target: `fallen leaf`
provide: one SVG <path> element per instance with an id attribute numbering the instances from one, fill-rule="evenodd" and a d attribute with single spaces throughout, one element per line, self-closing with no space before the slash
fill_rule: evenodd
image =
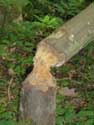
<path id="1" fill-rule="evenodd" d="M 14 76 L 15 74 L 15 73 L 11 67 L 9 70 L 8 68 L 8 73 L 10 76 Z"/>

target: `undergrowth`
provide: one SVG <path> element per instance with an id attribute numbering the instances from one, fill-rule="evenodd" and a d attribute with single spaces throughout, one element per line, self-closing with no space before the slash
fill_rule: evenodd
<path id="1" fill-rule="evenodd" d="M 19 100 L 19 96 L 21 87 L 21 83 L 25 78 L 32 70 L 33 66 L 33 60 L 38 42 L 50 34 L 56 29 L 62 25 L 68 20 L 79 13 L 83 9 L 93 0 L 86 0 L 33 0 L 22 0 L 18 1 L 14 0 L 0 0 L 0 7 L 3 6 L 6 8 L 6 12 L 9 12 L 5 19 L 3 23 L 0 22 L 0 125 L 15 125 L 19 115 L 18 112 Z M 79 95 L 76 99 L 79 102 L 75 105 L 75 98 L 71 97 L 66 97 L 58 92 L 57 97 L 56 121 L 56 125 L 94 125 L 94 87 L 94 42 L 93 42 L 87 46 L 87 47 L 74 57 L 66 64 L 62 67 L 55 69 L 53 74 L 56 76 L 58 83 L 58 87 L 61 88 L 66 87 L 71 88 L 75 88 Z M 19 15 L 22 11 L 23 20 L 19 24 L 14 21 L 8 21 L 9 17 L 11 18 L 10 12 L 11 9 L 14 10 L 14 4 Z M 15 10 L 12 15 L 14 14 Z M 74 101 L 74 103 L 71 102 Z"/>

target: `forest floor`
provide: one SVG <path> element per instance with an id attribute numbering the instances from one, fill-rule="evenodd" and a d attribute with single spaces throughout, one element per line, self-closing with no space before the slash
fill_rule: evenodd
<path id="1" fill-rule="evenodd" d="M 0 38 L 0 125 L 15 125 L 14 121 L 16 121 L 19 115 L 18 111 L 19 103 L 20 98 L 19 98 L 21 86 L 21 84 L 29 73 L 32 71 L 33 65 L 33 60 L 38 42 L 47 36 L 53 31 L 60 26 L 63 25 L 64 21 L 55 17 L 52 17 L 47 15 L 42 18 L 38 18 L 37 22 L 35 20 L 31 22 L 29 21 L 24 21 L 19 24 L 14 23 L 10 25 L 9 24 L 5 30 L 4 28 L 4 32 L 0 32 L 1 37 Z M 56 125 L 94 125 L 94 41 L 92 41 L 89 45 L 82 50 L 74 57 L 68 62 L 62 66 L 58 68 L 52 69 L 52 74 L 56 77 L 58 89 L 57 90 L 57 98 L 56 119 Z M 75 14 L 70 17 L 77 15 Z"/>

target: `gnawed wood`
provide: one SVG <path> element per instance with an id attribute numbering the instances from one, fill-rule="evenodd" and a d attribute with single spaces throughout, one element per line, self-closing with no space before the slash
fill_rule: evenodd
<path id="1" fill-rule="evenodd" d="M 21 93 L 20 114 L 21 112 L 20 119 L 28 121 L 28 120 L 32 121 L 27 125 L 55 125 L 55 109 L 56 105 L 55 101 L 56 97 L 56 84 L 55 78 L 51 75 L 50 70 L 50 68 L 55 66 L 59 66 L 63 64 L 73 56 L 87 44 L 92 40 L 94 39 L 94 4 L 91 4 L 89 7 L 84 10 L 78 15 L 69 21 L 62 27 L 57 31 L 39 43 L 36 54 L 34 60 L 34 68 L 33 70 L 28 76 L 23 83 L 23 87 Z"/>
<path id="2" fill-rule="evenodd" d="M 50 52 L 49 50 L 49 46 L 45 46 L 44 42 L 41 46 L 39 46 L 34 59 L 34 68 L 32 72 L 31 72 L 23 83 L 23 87 L 21 92 L 21 96 L 20 113 L 21 113 L 20 118 L 23 122 L 23 120 L 29 121 L 27 120 L 32 121 L 28 124 L 33 125 L 55 125 L 55 117 L 56 97 L 56 82 L 54 78 L 51 74 L 50 71 L 50 67 L 55 64 L 57 63 L 57 57 L 56 53 L 55 53 L 51 50 Z"/>
<path id="3" fill-rule="evenodd" d="M 56 66 L 58 66 L 62 65 L 79 51 L 83 48 L 90 42 L 93 40 L 94 40 L 94 3 L 93 3 L 90 5 L 84 10 L 79 14 L 70 20 L 61 27 L 56 31 L 45 39 L 40 42 L 39 46 L 41 46 L 42 42 L 50 46 L 51 50 L 53 49 L 53 50 L 54 52 L 54 49 L 58 56 L 59 54 L 58 58 L 58 62 Z M 62 56 L 63 53 L 63 58 Z"/>

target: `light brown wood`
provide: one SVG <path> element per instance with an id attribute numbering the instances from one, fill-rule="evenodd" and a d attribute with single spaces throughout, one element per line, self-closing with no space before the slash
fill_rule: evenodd
<path id="1" fill-rule="evenodd" d="M 57 30 L 45 39 L 44 40 L 40 42 L 39 46 L 41 46 L 41 44 L 45 43 L 45 46 L 48 46 L 49 44 L 49 48 L 54 51 L 58 54 L 58 61 L 56 65 L 59 66 L 63 64 L 73 56 L 79 51 L 83 48 L 90 42 L 93 40 L 94 40 L 94 3 L 93 3 L 90 5 L 84 10 L 79 14 L 70 20 Z"/>
<path id="2" fill-rule="evenodd" d="M 21 115 L 20 114 L 20 119 L 28 121 L 29 119 L 30 123 L 27 125 L 55 125 L 55 113 L 56 101 L 55 103 L 56 97 L 56 84 L 55 78 L 51 75 L 50 70 L 51 67 L 59 66 L 64 64 L 67 61 L 85 46 L 94 39 L 94 4 L 92 4 L 84 10 L 78 15 L 66 23 L 60 28 L 52 34 L 45 39 L 40 42 L 37 48 L 37 50 L 36 54 L 34 58 L 34 68 L 32 72 L 28 76 L 23 83 L 23 87 L 21 93 L 20 111 Z"/>

